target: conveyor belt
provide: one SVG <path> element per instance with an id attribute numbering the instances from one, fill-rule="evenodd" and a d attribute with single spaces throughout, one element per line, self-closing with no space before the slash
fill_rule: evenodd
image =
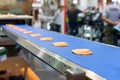
<path id="1" fill-rule="evenodd" d="M 31 37 L 30 35 L 26 34 L 23 33 L 10 28 L 6 26 L 3 26 L 3 30 L 6 34 L 6 31 L 15 35 L 17 35 L 27 40 L 28 40 L 38 46 L 41 46 L 46 49 L 52 52 L 61 57 L 62 57 L 63 61 L 69 61 L 69 62 L 81 67 L 86 70 L 94 72 L 94 74 L 90 75 L 87 75 L 88 77 L 94 77 L 95 73 L 101 76 L 100 79 L 98 78 L 95 79 L 93 78 L 95 80 L 120 80 L 120 60 L 119 62 L 120 56 L 120 48 L 113 46 L 111 46 L 95 42 L 94 42 L 87 40 L 79 38 L 66 35 L 41 29 L 36 29 L 27 25 L 17 25 L 28 30 L 30 30 L 34 32 L 35 33 L 39 33 L 43 36 L 40 37 L 44 37 L 44 36 L 48 37 L 52 37 L 55 39 L 52 41 L 47 42 L 43 41 L 39 41 L 41 40 L 37 37 Z M 87 48 L 93 51 L 93 55 L 87 56 L 77 55 L 72 53 L 71 50 L 73 49 L 77 49 L 79 48 Z M 55 47 L 50 43 L 56 42 L 58 41 L 64 41 L 68 43 L 70 45 L 67 47 Z M 7 34 L 7 35 L 12 38 L 9 34 Z M 42 55 L 42 53 L 40 54 L 39 52 L 39 55 Z M 17 39 L 16 37 L 16 41 L 17 43 Z M 39 57 L 38 55 L 37 57 Z"/>

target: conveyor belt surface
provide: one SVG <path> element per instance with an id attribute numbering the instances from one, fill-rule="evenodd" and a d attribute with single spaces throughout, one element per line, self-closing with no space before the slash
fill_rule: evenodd
<path id="1" fill-rule="evenodd" d="M 16 25 L 21 27 L 34 32 L 35 33 L 39 33 L 43 36 L 40 37 L 53 37 L 53 40 L 51 41 L 40 41 L 39 37 L 33 37 L 28 34 L 24 34 L 24 33 L 18 31 L 6 26 L 4 26 L 2 27 L 14 33 L 19 35 L 20 36 L 29 40 L 40 46 L 44 47 L 51 51 L 68 60 L 74 63 L 87 69 L 92 71 L 105 78 L 108 80 L 120 80 L 120 60 L 119 62 L 120 56 L 120 49 L 119 47 L 111 46 L 92 41 L 79 38 L 62 34 L 61 34 L 54 32 L 41 29 L 37 29 L 27 25 Z M 93 53 L 93 55 L 86 56 L 73 54 L 72 51 L 73 49 L 77 49 L 79 48 L 86 48 L 90 49 Z M 52 42 L 63 41 L 64 41 L 68 43 L 70 45 L 67 47 L 58 47 L 52 46 Z"/>

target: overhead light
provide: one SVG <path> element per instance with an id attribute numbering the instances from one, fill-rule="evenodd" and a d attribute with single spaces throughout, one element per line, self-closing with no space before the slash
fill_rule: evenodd
<path id="1" fill-rule="evenodd" d="M 77 4 L 79 2 L 77 0 L 73 0 L 73 4 Z"/>

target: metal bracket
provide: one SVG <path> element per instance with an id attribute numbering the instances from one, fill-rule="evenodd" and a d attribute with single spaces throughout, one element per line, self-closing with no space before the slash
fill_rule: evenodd
<path id="1" fill-rule="evenodd" d="M 75 69 L 67 69 L 66 72 L 66 76 L 67 80 L 87 80 L 86 75 L 85 77 L 85 72 L 81 70 Z"/>

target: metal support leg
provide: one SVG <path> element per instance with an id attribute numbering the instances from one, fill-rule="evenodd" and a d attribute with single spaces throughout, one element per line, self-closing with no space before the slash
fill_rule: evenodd
<path id="1" fill-rule="evenodd" d="M 27 69 L 29 68 L 25 68 L 24 72 L 24 76 L 25 80 L 29 80 L 28 77 L 28 73 Z"/>
<path id="2" fill-rule="evenodd" d="M 86 73 L 81 70 L 69 69 L 68 69 L 66 73 L 66 76 L 67 80 L 87 80 L 85 74 Z"/>

